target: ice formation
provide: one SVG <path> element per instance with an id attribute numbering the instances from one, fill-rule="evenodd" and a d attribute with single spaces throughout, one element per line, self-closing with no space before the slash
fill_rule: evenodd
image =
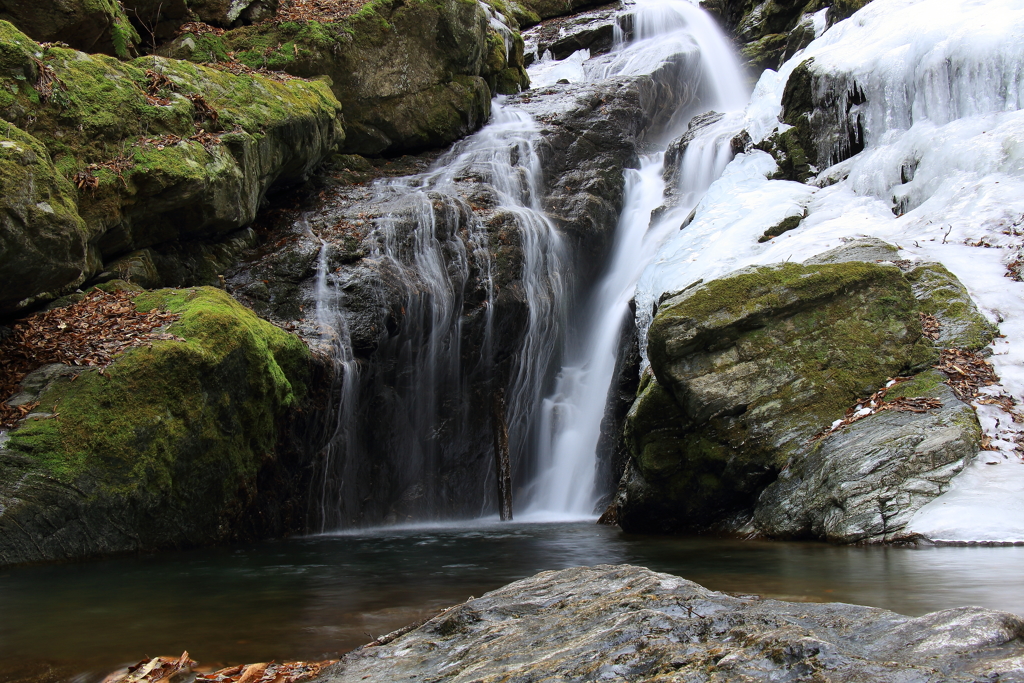
<path id="1" fill-rule="evenodd" d="M 863 132 L 864 150 L 822 171 L 811 184 L 766 179 L 778 168 L 769 154 L 755 150 L 737 156 L 700 200 L 691 223 L 668 240 L 642 275 L 636 294 L 638 324 L 644 336 L 659 295 L 751 265 L 803 260 L 858 236 L 873 236 L 897 245 L 902 259 L 943 262 L 965 285 L 980 308 L 1005 334 L 993 344 L 991 360 L 1003 383 L 985 390 L 1024 399 L 1024 284 L 1008 277 L 1007 265 L 1019 257 L 1024 230 L 1024 0 L 876 0 L 850 18 L 833 26 L 778 70 L 764 73 L 736 130 L 746 129 L 756 143 L 778 129 L 783 90 L 791 73 L 802 62 L 812 57 L 819 97 L 831 98 L 838 131 L 848 124 Z M 998 450 L 984 451 L 956 478 L 950 490 L 920 510 L 910 528 L 938 542 L 1024 542 L 1024 464 L 1016 440 L 1024 428 L 996 406 L 978 406 L 982 426 Z M 757 241 L 766 229 L 793 215 L 806 215 L 797 228 L 763 244 Z M 818 158 L 843 158 L 842 134 L 825 138 Z"/>

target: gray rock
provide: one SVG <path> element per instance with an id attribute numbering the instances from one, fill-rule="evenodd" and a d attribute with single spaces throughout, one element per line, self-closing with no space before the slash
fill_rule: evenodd
<path id="1" fill-rule="evenodd" d="M 16 407 L 32 403 L 38 401 L 43 392 L 55 383 L 62 380 L 67 381 L 90 369 L 87 367 L 71 366 L 60 363 L 52 363 L 43 366 L 28 374 L 20 383 L 20 391 L 5 401 L 9 406 Z"/>
<path id="2" fill-rule="evenodd" d="M 893 262 L 899 259 L 899 251 L 895 246 L 876 238 L 867 237 L 853 240 L 845 244 L 812 257 L 804 261 L 805 265 L 833 264 L 859 261 L 872 263 L 877 262 Z"/>
<path id="3" fill-rule="evenodd" d="M 793 603 L 713 592 L 685 579 L 629 565 L 600 565 L 540 573 L 452 608 L 388 644 L 357 649 L 314 679 L 319 683 L 444 680 L 454 683 L 513 681 L 619 681 L 642 682 L 809 681 L 897 683 L 992 680 L 1019 682 L 1024 680 L 1024 623 L 1017 615 L 974 607 L 955 608 L 913 618 L 880 609 L 843 604 Z"/>
<path id="4" fill-rule="evenodd" d="M 258 22 L 273 17 L 277 10 L 279 4 L 278 0 L 189 0 L 188 8 L 198 16 L 200 20 L 206 23 L 226 28 Z"/>
<path id="5" fill-rule="evenodd" d="M 864 418 L 817 442 L 807 455 L 792 464 L 760 495 L 753 522 L 760 532 L 773 537 L 818 538 L 841 543 L 898 541 L 908 537 L 906 527 L 917 510 L 948 489 L 950 481 L 979 452 L 981 432 L 972 408 L 957 399 L 938 373 L 930 370 L 916 380 L 934 387 L 918 394 L 939 398 L 943 407 L 924 413 L 886 411 Z"/>

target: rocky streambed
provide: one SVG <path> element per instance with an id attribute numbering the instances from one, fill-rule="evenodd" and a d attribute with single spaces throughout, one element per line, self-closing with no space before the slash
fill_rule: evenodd
<path id="1" fill-rule="evenodd" d="M 543 572 L 450 608 L 409 632 L 384 638 L 349 653 L 314 679 L 323 683 L 358 681 L 663 681 L 843 681 L 909 682 L 1024 680 L 1024 620 L 1013 614 L 975 607 L 948 609 L 913 618 L 880 609 L 840 603 L 796 603 L 712 591 L 682 578 L 631 565 L 600 565 Z"/>

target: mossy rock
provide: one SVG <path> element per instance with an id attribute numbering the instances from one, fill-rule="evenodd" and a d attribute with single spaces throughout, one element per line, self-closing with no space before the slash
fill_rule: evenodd
<path id="1" fill-rule="evenodd" d="M 966 288 L 953 274 L 940 263 L 928 263 L 912 269 L 906 273 L 906 278 L 912 285 L 915 296 L 919 299 L 921 312 L 935 317 L 940 325 L 939 336 L 933 344 L 939 348 L 959 348 L 978 351 L 991 343 L 997 332 L 996 327 L 985 318 L 977 308 Z"/>
<path id="2" fill-rule="evenodd" d="M 88 273 L 95 269 L 95 257 L 89 248 L 90 233 L 77 211 L 76 190 L 72 183 L 55 169 L 43 144 L 11 124 L 0 124 L 0 314 L 9 313 L 32 304 L 37 300 L 54 298 L 80 285 Z"/>
<path id="3" fill-rule="evenodd" d="M 445 146 L 480 127 L 487 120 L 492 93 L 515 93 L 529 85 L 523 65 L 523 43 L 518 33 L 513 33 L 510 46 L 489 24 L 487 11 L 478 3 L 465 0 L 418 0 L 403 3 L 390 0 L 373 0 L 356 13 L 336 23 L 304 22 L 269 22 L 226 32 L 222 37 L 183 35 L 162 52 L 170 56 L 199 62 L 224 60 L 230 51 L 236 59 L 253 68 L 266 68 L 304 77 L 327 75 L 332 81 L 334 93 L 344 107 L 348 133 L 342 152 L 364 155 L 392 155 Z M 498 8 L 510 13 L 509 4 L 490 3 Z"/>
<path id="4" fill-rule="evenodd" d="M 811 437 L 842 416 L 853 403 L 910 367 L 921 332 L 917 301 L 898 267 L 856 262 L 809 266 L 786 264 L 753 268 L 698 286 L 663 301 L 649 331 L 648 356 L 659 388 L 657 398 L 639 399 L 628 419 L 627 434 L 636 434 L 631 447 L 632 464 L 650 488 L 663 492 L 665 509 L 675 509 L 676 530 L 706 528 L 753 507 L 758 493 L 805 447 Z M 659 431 L 649 428 L 648 409 L 664 415 L 670 397 L 678 412 L 675 436 L 648 442 Z M 619 513 L 635 529 L 671 530 L 646 514 L 634 515 L 627 507 Z"/>
<path id="5" fill-rule="evenodd" d="M 5 296 L 5 300 L 39 300 L 77 284 L 103 270 L 101 259 L 110 261 L 126 253 L 180 239 L 215 239 L 250 222 L 271 185 L 301 181 L 332 152 L 343 136 L 339 105 L 325 80 L 277 80 L 257 75 L 243 75 L 159 57 L 144 57 L 131 62 L 54 47 L 43 48 L 5 22 L 0 22 L 0 117 L 38 140 L 40 158 L 50 158 L 70 202 L 50 202 L 51 208 L 76 205 L 91 252 L 83 257 L 79 246 L 60 269 L 69 273 L 61 282 L 22 282 L 17 286 L 34 290 Z M 147 72 L 159 74 L 167 80 L 154 99 L 146 99 L 151 83 Z M 41 225 L 25 230 L 44 241 L 52 230 Z M 69 190 L 71 178 L 80 182 L 81 191 Z M 52 249 L 52 258 L 64 258 L 60 249 Z M 20 257 L 26 258 L 33 248 L 26 245 Z M 217 137 L 196 138 L 200 130 Z"/>
<path id="6" fill-rule="evenodd" d="M 62 42 L 77 50 L 92 53 L 103 53 L 125 59 L 136 54 L 136 49 L 140 42 L 140 36 L 131 23 L 121 3 L 116 0 L 52 0 L 44 2 L 5 2 L 0 10 L 0 20 L 8 21 L 36 41 Z"/>
<path id="7" fill-rule="evenodd" d="M 181 315 L 167 330 L 184 341 L 154 341 L 152 346 L 129 349 L 102 373 L 91 371 L 50 384 L 41 394 L 37 413 L 49 416 L 27 420 L 10 433 L 0 465 L 0 564 L 71 558 L 118 551 L 195 545 L 230 539 L 258 494 L 258 474 L 273 460 L 282 435 L 281 424 L 305 397 L 309 380 L 309 351 L 298 338 L 256 317 L 219 289 L 201 288 L 190 290 L 160 290 L 135 296 L 139 310 L 163 309 Z"/>

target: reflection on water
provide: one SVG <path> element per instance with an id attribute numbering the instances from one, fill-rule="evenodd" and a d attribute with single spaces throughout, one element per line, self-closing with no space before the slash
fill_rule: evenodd
<path id="1" fill-rule="evenodd" d="M 1024 614 L 1024 579 L 1016 569 L 1024 559 L 1024 547 L 853 548 L 804 543 L 749 542 L 704 538 L 637 537 L 590 523 L 494 524 L 393 530 L 291 540 L 251 546 L 72 564 L 0 570 L 0 680 L 13 679 L 17 662 L 69 664 L 72 670 L 102 672 L 146 655 L 189 653 L 203 664 L 317 658 L 344 651 L 441 608 L 543 570 L 606 563 L 633 563 L 682 576 L 717 590 L 753 593 L 790 600 L 839 601 L 878 606 L 913 615 L 969 603 Z"/>

